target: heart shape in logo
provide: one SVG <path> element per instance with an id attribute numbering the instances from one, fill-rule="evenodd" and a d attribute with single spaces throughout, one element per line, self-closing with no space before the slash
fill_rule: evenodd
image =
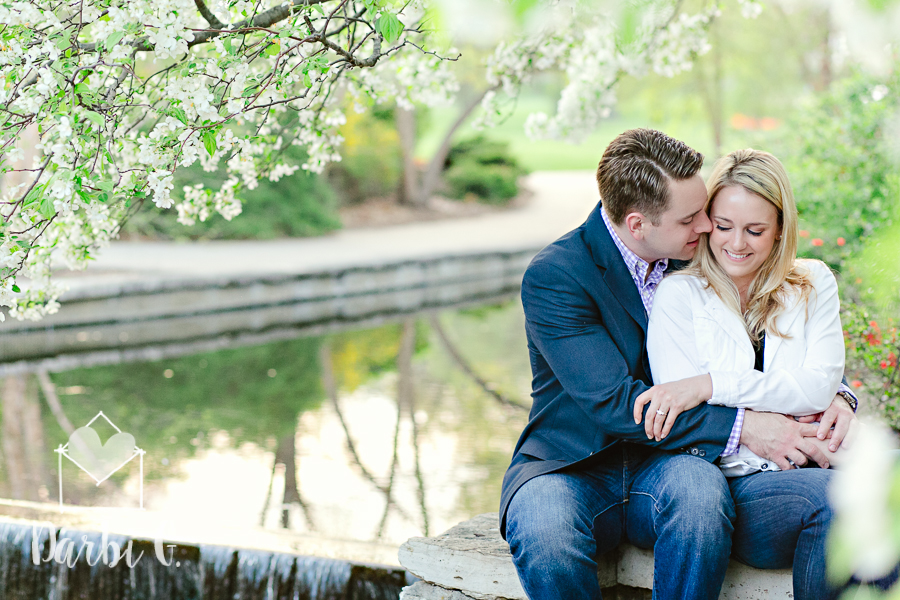
<path id="1" fill-rule="evenodd" d="M 70 435 L 68 452 L 70 457 L 84 470 L 96 480 L 101 483 L 127 462 L 134 452 L 135 446 L 135 438 L 130 434 L 122 432 L 117 433 L 108 439 L 106 444 L 102 444 L 96 431 L 90 427 L 86 426 L 78 429 Z"/>

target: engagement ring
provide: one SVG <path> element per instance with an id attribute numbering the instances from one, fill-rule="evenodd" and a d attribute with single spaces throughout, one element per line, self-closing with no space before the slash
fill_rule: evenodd
<path id="1" fill-rule="evenodd" d="M 656 413 L 657 414 L 663 416 L 664 416 L 668 413 L 661 410 L 657 410 Z"/>

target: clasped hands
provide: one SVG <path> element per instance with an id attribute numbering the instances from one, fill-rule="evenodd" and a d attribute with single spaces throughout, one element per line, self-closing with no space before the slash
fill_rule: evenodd
<path id="1" fill-rule="evenodd" d="M 805 465 L 811 459 L 823 468 L 828 468 L 834 459 L 836 451 L 847 449 L 852 443 L 858 424 L 854 413 L 842 396 L 836 396 L 829 407 L 822 413 L 797 418 L 778 414 L 746 410 L 740 441 L 758 455 L 773 461 L 783 470 Z M 669 434 L 679 414 L 700 405 L 712 396 L 712 382 L 708 373 L 652 387 L 637 397 L 634 407 L 635 424 L 641 423 L 645 406 L 649 404 L 644 425 L 648 439 L 662 440 Z"/>

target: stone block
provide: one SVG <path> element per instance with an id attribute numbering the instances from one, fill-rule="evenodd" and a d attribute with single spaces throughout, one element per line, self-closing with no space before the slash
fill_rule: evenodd
<path id="1" fill-rule="evenodd" d="M 792 569 L 764 570 L 756 569 L 732 560 L 729 565 L 720 595 L 718 600 L 745 600 L 793 598 Z M 625 544 L 618 551 L 617 582 L 622 585 L 638 588 L 652 589 L 654 566 L 652 551 L 638 548 Z"/>
<path id="2" fill-rule="evenodd" d="M 423 581 L 449 589 L 460 591 L 472 598 L 487 600 L 495 598 L 505 598 L 513 600 L 527 600 L 512 563 L 508 546 L 499 533 L 499 523 L 497 513 L 481 515 L 459 524 L 439 536 L 427 538 L 412 538 L 402 545 L 399 552 L 399 559 L 402 565 Z"/>
<path id="3" fill-rule="evenodd" d="M 400 595 L 399 600 L 476 600 L 472 597 L 457 590 L 450 590 L 422 581 L 420 581 L 410 586 L 403 588 Z"/>
<path id="4" fill-rule="evenodd" d="M 405 589 L 401 600 L 528 600 L 520 583 L 506 543 L 500 536 L 498 514 L 482 514 L 460 524 L 438 536 L 429 538 L 412 538 L 402 545 L 399 552 L 400 563 L 422 581 Z M 731 560 L 719 600 L 751 600 L 793 598 L 791 569 L 758 570 Z M 652 589 L 654 569 L 653 552 L 627 545 L 599 559 L 598 578 L 601 588 L 636 591 Z M 680 565 L 670 565 L 675 570 Z M 628 598 L 637 596 L 624 594 Z"/>
<path id="5" fill-rule="evenodd" d="M 428 538 L 412 538 L 401 546 L 399 556 L 400 563 L 417 577 L 427 582 L 449 589 L 458 590 L 478 600 L 492 600 L 496 598 L 515 600 L 528 600 L 521 586 L 506 543 L 500 535 L 498 514 L 489 512 L 459 524 L 439 536 Z M 602 588 L 616 585 L 616 563 L 614 555 L 600 561 L 598 577 Z"/>

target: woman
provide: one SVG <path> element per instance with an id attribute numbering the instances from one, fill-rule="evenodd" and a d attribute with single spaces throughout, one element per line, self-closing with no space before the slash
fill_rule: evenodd
<path id="1" fill-rule="evenodd" d="M 823 412 L 830 404 L 839 388 L 844 368 L 844 340 L 840 322 L 837 282 L 828 267 L 819 261 L 797 259 L 798 229 L 797 211 L 787 174 L 779 161 L 769 153 L 749 149 L 732 152 L 717 163 L 707 185 L 709 202 L 706 208 L 714 229 L 700 243 L 689 268 L 665 279 L 658 288 L 649 321 L 647 345 L 654 385 L 707 373 L 711 380 L 713 393 L 708 403 L 791 415 L 799 417 Z M 778 466 L 742 446 L 737 454 L 719 459 L 725 476 L 739 476 L 761 471 L 780 470 Z M 684 408 L 671 407 L 664 416 L 651 411 L 647 416 L 673 422 Z M 822 442 L 826 456 L 833 457 Z"/>
<path id="2" fill-rule="evenodd" d="M 830 405 L 838 389 L 844 368 L 844 347 L 836 280 L 822 262 L 796 259 L 798 236 L 797 210 L 785 169 L 773 155 L 755 150 L 737 150 L 718 161 L 708 183 L 707 213 L 714 229 L 704 236 L 688 269 L 664 279 L 659 285 L 650 314 L 647 347 L 655 385 L 692 376 L 709 377 L 713 394 L 708 403 L 800 416 L 820 413 Z M 828 586 L 825 570 L 825 540 L 832 517 L 827 506 L 829 472 L 820 469 L 774 473 L 780 467 L 741 446 L 737 454 L 719 457 L 719 466 L 727 477 L 735 508 L 732 556 L 756 568 L 794 568 L 793 595 L 799 600 L 835 599 L 840 591 Z M 661 419 L 668 427 L 685 407 L 653 410 L 653 404 L 647 418 Z M 767 483 L 769 477 L 783 478 L 777 497 Z M 822 441 L 819 445 L 830 462 L 833 456 Z M 813 496 L 822 500 L 816 504 L 805 501 Z"/>

